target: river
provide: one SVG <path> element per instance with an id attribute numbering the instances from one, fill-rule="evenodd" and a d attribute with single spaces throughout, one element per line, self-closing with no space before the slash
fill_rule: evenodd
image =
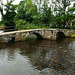
<path id="1" fill-rule="evenodd" d="M 75 37 L 74 39 L 68 38 L 62 38 L 55 41 L 51 40 L 29 40 L 16 42 L 4 43 L 0 43 L 0 75 L 75 75 Z"/>

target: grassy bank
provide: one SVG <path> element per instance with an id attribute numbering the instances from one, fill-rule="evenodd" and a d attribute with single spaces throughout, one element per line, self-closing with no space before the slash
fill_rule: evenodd
<path id="1" fill-rule="evenodd" d="M 75 33 L 73 34 L 71 34 L 70 37 L 75 37 Z"/>
<path id="2" fill-rule="evenodd" d="M 0 26 L 0 30 L 4 30 L 4 26 Z"/>

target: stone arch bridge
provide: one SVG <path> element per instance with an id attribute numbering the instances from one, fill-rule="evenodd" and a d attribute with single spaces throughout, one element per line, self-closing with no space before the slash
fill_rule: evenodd
<path id="1" fill-rule="evenodd" d="M 43 39 L 41 38 L 46 39 L 56 40 L 57 37 L 60 36 L 70 37 L 71 34 L 75 33 L 75 30 L 69 29 L 31 29 L 29 30 L 22 30 L 9 32 L 0 33 L 0 42 L 5 42 L 6 40 L 6 38 L 8 38 L 12 41 L 21 41 L 25 40 L 28 35 L 30 34 L 34 34 L 38 37 L 36 38 Z"/>

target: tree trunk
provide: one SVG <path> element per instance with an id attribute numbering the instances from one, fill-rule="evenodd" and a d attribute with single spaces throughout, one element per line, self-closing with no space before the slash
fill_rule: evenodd
<path id="1" fill-rule="evenodd" d="M 1 0 L 1 11 L 0 11 L 3 18 L 3 0 Z"/>

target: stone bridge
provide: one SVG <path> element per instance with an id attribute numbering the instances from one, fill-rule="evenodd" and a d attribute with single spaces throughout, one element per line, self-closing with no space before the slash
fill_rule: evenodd
<path id="1" fill-rule="evenodd" d="M 56 38 L 61 36 L 66 37 L 70 37 L 71 34 L 75 33 L 75 30 L 67 29 L 32 29 L 28 30 L 22 30 L 9 32 L 0 33 L 0 42 L 5 42 L 8 37 L 11 41 L 22 41 L 26 39 L 29 34 L 35 34 L 36 35 L 38 39 L 47 39 L 56 40 Z"/>

